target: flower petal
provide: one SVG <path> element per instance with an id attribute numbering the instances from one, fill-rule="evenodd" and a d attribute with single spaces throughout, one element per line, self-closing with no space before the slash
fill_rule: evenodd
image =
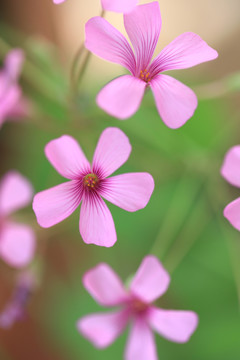
<path id="1" fill-rule="evenodd" d="M 5 89 L 0 89 L 0 93 L 3 91 L 4 93 L 1 97 L 1 93 L 0 95 L 0 127 L 6 119 L 11 115 L 11 112 L 16 105 L 20 100 L 21 96 L 21 89 L 17 86 L 19 85 L 7 85 L 8 88 L 4 90 Z"/>
<path id="2" fill-rule="evenodd" d="M 14 267 L 22 267 L 27 265 L 33 259 L 35 250 L 35 236 L 33 230 L 29 226 L 13 223 L 5 223 L 0 233 L 0 256 L 5 262 Z"/>
<path id="3" fill-rule="evenodd" d="M 5 65 L 4 70 L 7 76 L 9 76 L 10 80 L 17 81 L 21 72 L 23 63 L 25 58 L 25 56 L 23 50 L 17 48 L 12 50 L 7 54 L 4 64 Z"/>
<path id="4" fill-rule="evenodd" d="M 231 225 L 239 231 L 240 231 L 240 198 L 238 198 L 227 205 L 224 210 L 224 216 L 231 224 Z"/>
<path id="5" fill-rule="evenodd" d="M 158 56 L 154 60 L 151 65 L 149 70 L 152 76 L 156 75 L 160 72 L 166 71 L 174 69 L 183 69 L 187 68 L 192 67 L 201 63 L 212 60 L 218 57 L 217 51 L 210 47 L 201 37 L 194 33 L 190 32 L 187 32 L 180 35 L 164 48 Z"/>
<path id="6" fill-rule="evenodd" d="M 53 140 L 48 143 L 45 148 L 45 154 L 49 161 L 58 172 L 64 177 L 70 179 L 78 179 L 80 174 L 86 172 L 90 172 L 90 165 L 77 141 L 73 137 L 66 135 L 64 135 L 59 138 Z"/>
<path id="7" fill-rule="evenodd" d="M 131 330 L 126 349 L 125 356 L 125 360 L 156 360 L 158 359 L 156 351 L 154 336 L 151 330 L 147 324 L 141 319 L 136 319 Z"/>
<path id="8" fill-rule="evenodd" d="M 163 267 L 159 260 L 155 256 L 149 255 L 144 258 L 138 270 L 131 283 L 130 288 L 131 292 L 133 293 L 145 302 L 150 303 L 154 301 L 159 297 L 165 293 L 169 285 L 170 281 L 170 277 L 166 270 Z"/>
<path id="9" fill-rule="evenodd" d="M 101 17 L 93 17 L 86 23 L 85 30 L 85 45 L 87 49 L 96 55 L 108 61 L 119 64 L 123 66 L 129 70 L 133 74 L 135 71 L 135 58 L 132 50 L 128 42 L 124 36 L 115 28 L 107 21 Z"/>
<path id="10" fill-rule="evenodd" d="M 131 152 L 131 145 L 128 138 L 124 133 L 124 132 L 117 128 L 111 128 L 111 127 L 104 130 L 101 135 L 98 142 L 94 155 L 93 160 L 93 172 L 97 174 L 102 178 L 104 178 L 110 175 L 114 172 L 126 162 Z"/>
<path id="11" fill-rule="evenodd" d="M 84 198 L 82 203 L 80 215 L 80 233 L 82 237 L 84 242 L 88 244 L 94 244 L 100 246 L 110 247 L 113 246 L 117 239 L 115 227 L 111 214 L 107 206 L 101 198 L 96 193 L 96 196 Z"/>
<path id="12" fill-rule="evenodd" d="M 71 215 L 74 211 L 80 204 L 82 196 L 82 190 L 80 185 L 78 181 L 73 180 L 56 186 L 44 191 L 40 192 L 35 195 L 33 202 L 33 209 L 37 218 L 37 221 L 40 226 L 46 228 L 50 227 L 60 222 Z"/>
<path id="13" fill-rule="evenodd" d="M 0 184 L 0 214 L 7 215 L 11 213 L 28 205 L 31 201 L 33 194 L 33 190 L 31 185 L 29 181 L 19 173 L 15 171 L 9 171 L 3 178 Z"/>
<path id="14" fill-rule="evenodd" d="M 127 211 L 133 212 L 145 207 L 149 201 L 153 191 L 154 187 L 154 181 L 151 175 L 147 173 L 129 173 L 125 174 L 116 176 L 106 179 L 103 187 L 101 191 L 101 195 L 107 200 L 120 207 Z"/>
<path id="15" fill-rule="evenodd" d="M 127 293 L 124 288 L 121 280 L 118 276 L 113 270 L 110 266 L 104 263 L 102 263 L 85 273 L 83 279 L 83 283 L 86 289 L 97 302 L 104 306 L 115 306 L 124 303 L 128 297 Z"/>
<path id="16" fill-rule="evenodd" d="M 146 83 L 143 81 L 130 75 L 125 75 L 117 78 L 112 81 L 105 86 L 99 93 L 97 97 L 97 102 L 98 106 L 112 116 L 122 120 L 126 119 L 132 116 L 138 109 L 141 103 L 146 87 Z"/>
<path id="17" fill-rule="evenodd" d="M 185 124 L 188 119 L 192 117 L 197 106 L 197 98 L 195 94 L 191 89 L 175 79 L 167 75 L 157 75 L 150 83 L 151 88 L 153 92 L 157 108 L 160 115 L 164 123 L 169 127 L 174 129 L 180 127 Z"/>
<path id="18" fill-rule="evenodd" d="M 240 147 L 239 145 L 231 148 L 227 153 L 225 157 L 221 171 L 222 176 L 231 184 L 235 186 L 240 187 Z"/>
<path id="19" fill-rule="evenodd" d="M 121 13 L 126 13 L 132 11 L 137 4 L 138 2 L 138 0 L 101 0 L 102 4 L 102 8 L 107 11 L 111 11 Z"/>
<path id="20" fill-rule="evenodd" d="M 53 3 L 56 4 L 60 4 L 66 1 L 64 0 L 53 0 Z"/>
<path id="21" fill-rule="evenodd" d="M 139 76 L 141 70 L 143 71 L 148 68 L 150 62 L 157 44 L 160 33 L 161 27 L 161 16 L 160 12 L 159 3 L 156 1 L 151 3 L 142 5 L 135 7 L 133 11 L 129 13 L 124 15 L 124 22 L 127 33 L 133 45 L 136 57 L 136 69 L 135 76 Z"/>
<path id="22" fill-rule="evenodd" d="M 77 327 L 80 333 L 86 338 L 93 343 L 95 347 L 100 348 L 104 348 L 110 345 L 122 332 L 126 326 L 128 319 L 127 314 L 125 310 L 111 313 L 104 313 L 88 315 L 80 319 L 77 324 Z"/>
<path id="23" fill-rule="evenodd" d="M 154 330 L 164 337 L 171 341 L 182 343 L 187 342 L 195 330 L 198 324 L 198 317 L 196 313 L 191 311 L 185 311 L 167 310 L 152 308 L 149 315 L 149 321 Z"/>

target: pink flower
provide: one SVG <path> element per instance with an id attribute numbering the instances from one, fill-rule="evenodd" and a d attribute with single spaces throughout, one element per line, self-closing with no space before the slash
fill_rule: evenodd
<path id="1" fill-rule="evenodd" d="M 111 11 L 119 13 L 126 13 L 132 11 L 137 4 L 138 2 L 138 0 L 101 0 L 102 8 L 107 11 Z M 53 3 L 56 4 L 60 4 L 66 1 L 64 0 L 53 0 Z"/>
<path id="2" fill-rule="evenodd" d="M 32 198 L 33 193 L 32 188 L 28 180 L 15 171 L 9 171 L 3 178 L 0 184 L 0 257 L 13 267 L 21 267 L 26 265 L 33 259 L 35 248 L 35 236 L 32 229 L 29 226 L 12 221 L 9 217 L 13 212 L 29 204 Z"/>
<path id="3" fill-rule="evenodd" d="M 115 272 L 105 263 L 100 264 L 86 273 L 83 278 L 83 282 L 86 289 L 99 304 L 106 307 L 113 307 L 117 306 L 118 310 L 107 313 L 88 315 L 80 319 L 77 324 L 78 330 L 90 341 L 98 348 L 104 348 L 110 345 L 123 331 L 130 321 L 131 327 L 130 334 L 127 345 L 125 355 L 125 360 L 157 360 L 157 354 L 152 329 L 171 341 L 182 343 L 187 342 L 197 326 L 198 322 L 198 317 L 193 311 L 184 311 L 166 310 L 155 307 L 152 303 L 159 297 L 165 293 L 169 285 L 170 277 L 157 258 L 153 256 L 146 256 L 132 280 L 128 290 L 125 289 L 121 281 Z"/>
<path id="4" fill-rule="evenodd" d="M 227 153 L 225 157 L 221 171 L 222 176 L 233 186 L 240 187 L 240 145 L 231 148 Z M 240 197 L 226 206 L 224 210 L 224 215 L 228 220 L 236 229 L 240 231 Z"/>
<path id="5" fill-rule="evenodd" d="M 15 49 L 10 51 L 6 57 L 4 64 L 4 68 L 0 72 L 0 127 L 6 120 L 11 119 L 16 119 L 21 118 L 28 113 L 28 108 L 27 101 L 23 98 L 21 90 L 17 82 L 19 77 L 24 59 L 24 55 L 22 49 Z"/>
<path id="6" fill-rule="evenodd" d="M 133 212 L 143 208 L 147 205 L 154 188 L 154 182 L 150 174 L 146 173 L 131 173 L 109 177 L 114 172 L 125 163 L 129 156 L 131 151 L 131 146 L 127 137 L 122 131 L 116 128 L 108 128 L 103 131 L 94 154 L 92 166 L 89 163 L 79 145 L 72 137 L 65 135 L 48 143 L 45 149 L 45 152 L 48 159 L 58 172 L 64 177 L 71 180 L 47 190 L 40 192 L 34 197 L 33 208 L 40 226 L 47 228 L 52 226 L 60 222 L 72 214 L 75 209 L 82 203 L 80 215 L 80 233 L 85 243 L 92 243 L 101 246 L 111 247 L 117 240 L 114 223 L 111 214 L 102 197 L 116 205 L 128 211 Z"/>
<path id="7" fill-rule="evenodd" d="M 109 114 L 120 119 L 126 119 L 133 115 L 138 109 L 146 89 L 151 87 L 159 114 L 166 125 L 171 128 L 177 128 L 182 126 L 193 114 L 197 106 L 197 98 L 192 90 L 180 82 L 167 75 L 159 74 L 167 70 L 188 68 L 203 62 L 214 59 L 218 56 L 217 52 L 207 45 L 198 35 L 188 32 L 179 36 L 163 49 L 159 55 L 151 62 L 154 51 L 160 34 L 161 24 L 161 16 L 158 1 L 138 6 L 130 13 L 124 15 L 125 28 L 134 48 L 134 52 L 124 36 L 104 19 L 100 17 L 95 17 L 89 20 L 86 25 L 86 39 L 85 44 L 86 48 L 101 58 L 124 66 L 132 74 L 118 77 L 105 86 L 97 96 L 97 104 Z"/>

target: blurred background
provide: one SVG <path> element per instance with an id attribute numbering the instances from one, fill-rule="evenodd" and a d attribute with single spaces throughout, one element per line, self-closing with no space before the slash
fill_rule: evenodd
<path id="1" fill-rule="evenodd" d="M 0 329 L 0 360 L 103 360 L 122 359 L 127 336 L 127 331 L 107 350 L 97 350 L 76 332 L 76 321 L 83 315 L 102 310 L 82 287 L 82 274 L 100 262 L 108 262 L 124 280 L 134 273 L 145 254 L 156 254 L 171 274 L 172 281 L 169 290 L 156 304 L 161 307 L 171 309 L 187 309 L 196 311 L 200 318 L 199 327 L 189 342 L 183 345 L 172 343 L 156 335 L 159 359 L 198 360 L 240 360 L 240 262 L 240 234 L 227 223 L 222 214 L 224 206 L 240 195 L 239 189 L 233 188 L 222 179 L 219 171 L 226 151 L 232 146 L 240 143 L 240 49 L 239 45 L 240 27 L 240 0 L 203 0 L 159 1 L 162 15 L 162 29 L 156 53 L 177 36 L 186 31 L 196 32 L 211 46 L 219 51 L 219 59 L 190 69 L 170 73 L 194 89 L 199 99 L 199 105 L 194 115 L 181 129 L 175 130 L 168 129 L 159 118 L 151 92 L 147 93 L 138 112 L 131 119 L 122 122 L 111 117 L 98 108 L 95 102 L 96 95 L 103 85 L 125 71 L 120 67 L 91 56 L 76 97 L 70 96 L 69 75 L 74 55 L 84 40 L 84 25 L 89 18 L 101 14 L 100 0 L 68 0 L 62 5 L 53 5 L 51 0 L 0 0 L 0 63 L 11 47 L 21 47 L 25 51 L 26 59 L 20 81 L 25 95 L 31 103 L 31 115 L 19 122 L 6 122 L 0 130 L 0 176 L 12 169 L 16 169 L 31 181 L 36 192 L 46 189 L 63 181 L 45 158 L 44 147 L 48 141 L 65 133 L 72 135 L 79 141 L 87 156 L 91 159 L 98 139 L 103 129 L 109 126 L 118 126 L 128 135 L 133 149 L 129 160 L 117 173 L 144 171 L 151 173 L 155 180 L 156 187 L 148 206 L 143 210 L 133 213 L 128 213 L 108 203 L 116 225 L 118 240 L 114 247 L 108 249 L 84 244 L 78 230 L 79 210 L 66 220 L 50 229 L 41 229 L 37 224 L 31 207 L 16 214 L 16 218 L 33 226 L 37 234 L 38 242 L 36 258 L 41 270 L 37 272 L 39 286 L 33 291 L 24 319 L 8 329 Z M 17 272 L 0 261 L 0 312 L 4 310 L 14 290 Z M 124 33 L 122 15 L 107 13 L 106 18 Z"/>

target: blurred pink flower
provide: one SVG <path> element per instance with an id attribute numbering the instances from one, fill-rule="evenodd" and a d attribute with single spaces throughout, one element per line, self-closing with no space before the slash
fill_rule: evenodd
<path id="1" fill-rule="evenodd" d="M 26 99 L 23 98 L 21 90 L 17 82 L 21 72 L 22 66 L 24 59 L 24 55 L 22 49 L 14 49 L 9 52 L 5 59 L 4 66 L 0 71 L 0 128 L 6 120 L 16 120 L 25 116 L 28 112 L 28 105 Z"/>
<path id="2" fill-rule="evenodd" d="M 191 311 L 184 311 L 166 310 L 155 307 L 152 303 L 159 297 L 165 293 L 169 285 L 170 277 L 157 258 L 153 256 L 146 256 L 143 260 L 136 274 L 131 281 L 129 289 L 125 289 L 120 279 L 110 267 L 104 263 L 100 264 L 86 273 L 83 278 L 83 282 L 86 289 L 99 304 L 106 307 L 117 307 L 121 309 L 108 313 L 104 313 L 88 315 L 80 319 L 77 324 L 78 330 L 90 341 L 98 348 L 104 348 L 110 345 L 123 331 L 129 322 L 131 323 L 131 328 L 125 354 L 125 360 L 157 360 L 157 356 L 154 338 L 152 330 L 171 341 L 182 343 L 187 342 L 199 323 L 197 314 Z"/>
<path id="3" fill-rule="evenodd" d="M 127 161 L 131 151 L 131 146 L 127 137 L 122 131 L 117 128 L 107 128 L 101 135 L 94 154 L 92 166 L 89 163 L 76 140 L 69 136 L 65 135 L 48 143 L 45 149 L 45 153 L 48 159 L 58 172 L 64 177 L 72 180 L 41 192 L 34 196 L 33 209 L 36 215 L 38 223 L 45 228 L 50 227 L 60 222 L 72 214 L 75 209 L 82 203 L 80 215 L 80 232 L 84 242 L 108 247 L 113 246 L 117 239 L 114 223 L 111 214 L 102 197 L 114 204 L 128 211 L 133 212 L 143 208 L 147 205 L 154 188 L 154 182 L 152 176 L 147 173 L 131 173 L 109 177 L 114 172 Z"/>
<path id="4" fill-rule="evenodd" d="M 240 145 L 231 148 L 227 153 L 225 157 L 221 171 L 222 176 L 233 186 L 240 187 Z M 227 205 L 224 210 L 224 215 L 228 220 L 236 229 L 240 231 L 240 197 Z"/>
<path id="5" fill-rule="evenodd" d="M 12 298 L 3 311 L 0 315 L 0 328 L 7 329 L 12 327 L 15 322 L 22 320 L 26 317 L 26 309 L 33 293 L 36 287 L 37 282 L 34 273 L 29 270 L 26 270 L 18 275 L 16 287 Z"/>
<path id="6" fill-rule="evenodd" d="M 137 4 L 138 2 L 138 0 L 101 0 L 102 8 L 107 11 L 109 11 L 121 13 L 126 13 L 132 11 Z M 66 1 L 67 0 L 53 0 L 53 3 L 56 4 L 60 4 Z"/>
<path id="7" fill-rule="evenodd" d="M 134 48 L 134 52 L 124 36 L 104 19 L 100 17 L 95 17 L 89 20 L 86 25 L 86 39 L 85 44 L 86 48 L 101 58 L 124 66 L 132 74 L 118 77 L 105 86 L 97 96 L 97 104 L 110 115 L 120 119 L 126 119 L 133 115 L 139 107 L 146 88 L 151 88 L 159 114 L 166 125 L 171 128 L 179 128 L 192 116 L 197 106 L 197 97 L 192 90 L 180 82 L 167 75 L 159 74 L 162 72 L 174 69 L 182 69 L 191 67 L 203 62 L 215 59 L 218 55 L 216 51 L 210 47 L 196 34 L 188 32 L 179 36 L 163 49 L 159 55 L 151 62 L 154 51 L 160 34 L 161 24 L 161 16 L 158 1 L 138 6 L 130 13 L 124 15 L 125 28 Z"/>
<path id="8" fill-rule="evenodd" d="M 21 267 L 27 265 L 33 258 L 35 250 L 35 236 L 33 230 L 27 225 L 17 223 L 12 221 L 9 217 L 10 214 L 19 209 L 28 205 L 31 201 L 33 195 L 33 191 L 31 186 L 27 179 L 15 171 L 9 171 L 3 178 L 0 183 L 0 257 L 11 266 L 16 267 Z"/>

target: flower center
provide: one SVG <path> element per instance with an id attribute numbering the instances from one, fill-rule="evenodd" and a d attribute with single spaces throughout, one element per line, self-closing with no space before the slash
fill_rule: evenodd
<path id="1" fill-rule="evenodd" d="M 133 299 L 131 303 L 131 305 L 133 312 L 138 314 L 142 314 L 147 310 L 149 305 L 138 299 Z"/>
<path id="2" fill-rule="evenodd" d="M 88 174 L 84 177 L 83 182 L 84 186 L 85 186 L 92 189 L 96 187 L 99 182 L 99 180 L 97 176 L 95 174 L 91 173 L 89 174 Z"/>
<path id="3" fill-rule="evenodd" d="M 146 71 L 148 70 L 146 68 L 143 72 L 141 69 L 139 76 L 139 78 L 147 83 L 149 83 L 151 80 L 150 76 L 150 72 Z"/>

